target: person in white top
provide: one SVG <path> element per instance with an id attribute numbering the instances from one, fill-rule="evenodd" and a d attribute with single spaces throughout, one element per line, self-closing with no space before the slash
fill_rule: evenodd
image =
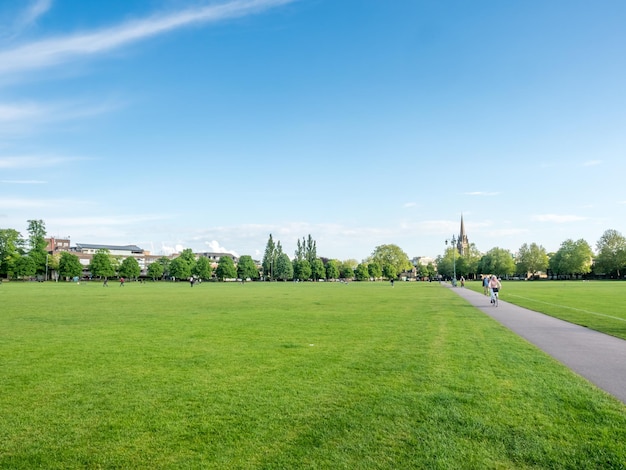
<path id="1" fill-rule="evenodd" d="M 495 295 L 499 290 L 501 288 L 501 284 L 497 277 L 494 275 L 492 275 L 489 281 L 489 287 L 490 291 L 491 303 L 495 303 Z"/>

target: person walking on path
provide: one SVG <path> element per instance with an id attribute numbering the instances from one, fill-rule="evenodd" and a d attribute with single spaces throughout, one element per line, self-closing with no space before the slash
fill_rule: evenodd
<path id="1" fill-rule="evenodd" d="M 489 295 L 489 281 L 490 279 L 488 275 L 483 275 L 482 279 L 484 295 L 487 296 Z"/>
<path id="2" fill-rule="evenodd" d="M 501 287 L 501 283 L 495 275 L 492 275 L 489 281 L 490 298 L 491 304 L 495 304 L 496 300 L 495 297 L 496 295 L 499 291 Z"/>

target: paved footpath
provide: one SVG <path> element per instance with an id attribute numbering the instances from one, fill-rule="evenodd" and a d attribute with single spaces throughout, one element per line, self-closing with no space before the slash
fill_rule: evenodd
<path id="1" fill-rule="evenodd" d="M 498 308 L 491 305 L 489 297 L 466 288 L 453 288 L 448 284 L 447 286 L 474 306 L 493 318 L 512 331 L 547 353 L 577 373 L 626 404 L 626 341 L 621 339 L 520 307 L 500 300 Z"/>

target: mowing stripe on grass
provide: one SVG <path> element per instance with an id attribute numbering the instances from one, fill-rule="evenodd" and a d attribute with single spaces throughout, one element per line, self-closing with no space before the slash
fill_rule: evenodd
<path id="1" fill-rule="evenodd" d="M 526 300 L 556 307 L 568 309 L 590 314 L 609 318 L 617 320 L 626 322 L 626 319 L 621 318 L 596 312 L 591 311 L 572 307 L 560 304 L 556 304 L 535 299 L 521 296 L 513 294 L 508 294 L 508 297 L 515 297 Z"/>

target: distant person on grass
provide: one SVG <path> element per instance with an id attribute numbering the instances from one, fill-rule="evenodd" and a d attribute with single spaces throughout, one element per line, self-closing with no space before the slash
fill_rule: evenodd
<path id="1" fill-rule="evenodd" d="M 120 279 L 120 286 L 123 287 L 125 282 L 125 280 L 122 276 Z"/>
<path id="2" fill-rule="evenodd" d="M 484 275 L 482 279 L 483 283 L 483 287 L 484 293 L 485 296 L 489 295 L 489 284 L 490 278 L 487 274 L 485 277 Z"/>

